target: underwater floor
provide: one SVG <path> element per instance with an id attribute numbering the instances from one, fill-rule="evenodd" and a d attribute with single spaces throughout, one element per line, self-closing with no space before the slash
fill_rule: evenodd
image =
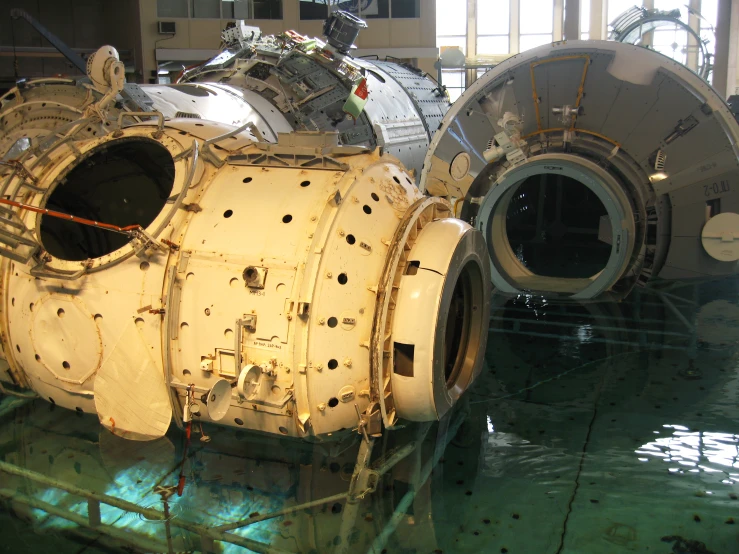
<path id="1" fill-rule="evenodd" d="M 203 430 L 209 440 L 202 441 L 199 427 L 184 463 L 185 486 L 182 495 L 169 497 L 166 516 L 148 518 L 103 504 L 98 527 L 88 525 L 88 500 L 68 491 L 78 487 L 164 512 L 162 497 L 178 483 L 183 455 L 183 434 L 174 427 L 164 439 L 147 444 L 124 442 L 100 428 L 95 415 L 65 411 L 40 400 L 28 401 L 5 397 L 0 404 L 0 527 L 3 531 L 0 552 L 248 552 L 297 553 L 492 553 L 529 554 L 582 553 L 731 554 L 739 551 L 739 279 L 638 290 L 625 302 L 562 306 L 533 297 L 494 301 L 484 373 L 454 413 L 436 425 L 410 425 L 375 442 L 371 464 L 381 473 L 377 491 L 354 503 L 345 498 L 361 441 L 354 435 L 334 444 L 312 444 L 207 426 Z M 217 535 L 218 526 L 298 506 L 298 510 Z M 7 473 L 7 468 L 25 468 L 34 474 Z M 38 508 L 50 505 L 67 520 Z M 300 505 L 334 496 L 331 501 L 306 507 Z"/>

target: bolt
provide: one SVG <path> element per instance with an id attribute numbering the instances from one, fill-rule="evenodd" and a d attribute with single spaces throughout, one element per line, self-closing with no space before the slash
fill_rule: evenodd
<path id="1" fill-rule="evenodd" d="M 321 318 L 320 320 L 319 318 L 319 323 L 320 325 L 324 325 L 325 323 L 325 318 Z"/>
<path id="2" fill-rule="evenodd" d="M 332 274 L 331 272 L 327 272 L 326 275 L 326 277 L 330 279 L 331 277 L 332 279 Z"/>
<path id="3" fill-rule="evenodd" d="M 339 230 L 339 236 L 343 237 L 345 234 L 346 233 L 342 230 Z"/>
<path id="4" fill-rule="evenodd" d="M 323 365 L 321 364 L 319 364 L 315 366 L 317 371 L 321 372 L 323 369 Z"/>
<path id="5" fill-rule="evenodd" d="M 310 221 L 316 221 L 317 219 L 317 217 L 315 216 L 311 216 Z"/>
<path id="6" fill-rule="evenodd" d="M 326 407 L 326 405 L 325 403 L 321 403 L 318 405 L 318 409 L 321 411 L 325 411 Z"/>
<path id="7" fill-rule="evenodd" d="M 351 358 L 347 358 L 344 360 L 344 364 L 347 368 L 351 368 L 352 366 L 352 362 Z"/>
<path id="8" fill-rule="evenodd" d="M 287 314 L 287 318 L 288 320 L 292 320 L 292 316 L 291 314 Z"/>

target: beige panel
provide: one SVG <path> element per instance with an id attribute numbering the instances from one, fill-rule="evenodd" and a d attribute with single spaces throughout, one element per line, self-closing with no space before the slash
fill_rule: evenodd
<path id="1" fill-rule="evenodd" d="M 422 70 L 436 78 L 437 71 L 434 65 L 437 59 L 429 58 L 419 58 L 417 61 L 418 67 Z"/>
<path id="2" fill-rule="evenodd" d="M 420 19 L 394 19 L 390 21 L 390 28 L 389 45 L 395 47 L 399 47 L 416 46 L 422 44 L 422 25 Z"/>
<path id="3" fill-rule="evenodd" d="M 274 22 L 283 25 L 285 29 L 297 29 L 299 26 L 299 2 L 283 1 L 283 20 Z"/>
<path id="4" fill-rule="evenodd" d="M 298 22 L 296 30 L 302 34 L 312 37 L 322 37 L 323 21 L 313 20 L 309 21 L 306 20 Z"/>
<path id="5" fill-rule="evenodd" d="M 190 32 L 188 19 L 166 19 L 166 21 L 175 21 L 177 32 L 171 39 L 164 35 L 159 35 L 157 26 L 159 19 L 157 18 L 147 24 L 142 21 L 142 37 L 147 34 L 152 49 L 161 48 L 186 48 L 190 47 Z"/>
<path id="6" fill-rule="evenodd" d="M 384 19 L 368 20 L 368 28 L 362 31 L 358 38 L 357 44 L 359 48 L 388 47 L 390 44 L 390 20 Z"/>
<path id="7" fill-rule="evenodd" d="M 222 29 L 221 21 L 217 19 L 191 19 L 189 23 L 189 47 L 196 49 L 218 49 L 221 42 L 220 37 Z M 177 47 L 171 45 L 167 47 Z"/>

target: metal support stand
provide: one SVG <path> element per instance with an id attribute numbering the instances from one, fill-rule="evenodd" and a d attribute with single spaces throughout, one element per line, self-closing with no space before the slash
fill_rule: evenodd
<path id="1" fill-rule="evenodd" d="M 351 551 L 350 538 L 356 522 L 361 502 L 366 495 L 375 491 L 380 477 L 378 472 L 369 468 L 371 455 L 376 439 L 364 435 L 361 443 L 343 512 L 339 535 L 340 541 L 335 550 L 335 554 L 347 554 Z"/>

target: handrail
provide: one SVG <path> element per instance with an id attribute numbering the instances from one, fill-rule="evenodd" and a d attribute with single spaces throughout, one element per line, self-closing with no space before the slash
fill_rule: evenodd
<path id="1" fill-rule="evenodd" d="M 163 113 L 158 111 L 144 112 L 130 112 L 122 111 L 119 115 L 117 122 L 117 127 L 116 134 L 122 130 L 124 118 L 129 117 L 150 117 L 155 116 L 158 120 L 158 126 L 157 133 L 162 133 L 164 126 L 164 117 Z M 114 132 L 114 137 L 116 136 Z"/>

